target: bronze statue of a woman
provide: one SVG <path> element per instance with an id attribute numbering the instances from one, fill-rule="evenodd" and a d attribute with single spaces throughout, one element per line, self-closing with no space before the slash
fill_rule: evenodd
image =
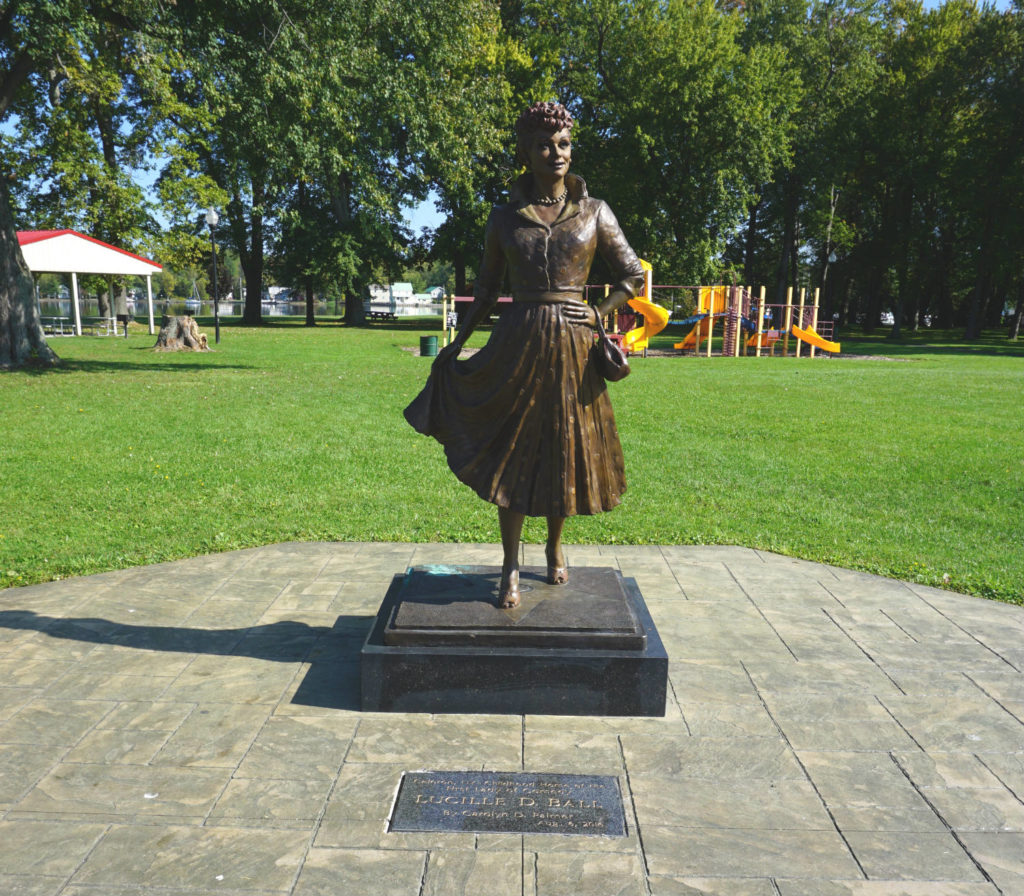
<path id="1" fill-rule="evenodd" d="M 484 249 L 471 306 L 453 343 L 438 354 L 425 388 L 404 411 L 414 429 L 441 442 L 454 475 L 497 507 L 504 556 L 497 604 L 508 609 L 519 605 L 519 547 L 525 515 L 547 518 L 547 579 L 550 584 L 566 584 L 569 578 L 561 542 L 565 517 L 611 510 L 626 488 L 622 450 L 605 383 L 590 357 L 598 316 L 605 317 L 636 294 L 643 282 L 643 270 L 608 205 L 588 195 L 584 181 L 570 172 L 572 117 L 562 104 L 537 102 L 522 113 L 516 124 L 518 160 L 528 169 L 512 187 L 509 204 L 493 209 L 487 224 Z M 507 270 L 514 302 L 502 312 L 485 347 L 464 362 L 457 355 L 476 326 L 490 314 Z M 595 252 L 601 253 L 618 282 L 597 308 L 584 303 L 584 289 Z"/>

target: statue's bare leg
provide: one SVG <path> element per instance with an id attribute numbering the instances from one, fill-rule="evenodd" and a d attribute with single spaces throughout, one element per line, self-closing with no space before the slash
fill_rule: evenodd
<path id="1" fill-rule="evenodd" d="M 545 551 L 547 566 L 547 580 L 549 584 L 560 585 L 567 584 L 569 578 L 568 571 L 561 543 L 562 532 L 565 521 L 564 517 L 548 516 L 547 521 L 548 533 Z"/>
<path id="2" fill-rule="evenodd" d="M 520 603 L 519 577 L 519 551 L 525 514 L 499 507 L 498 511 L 503 551 L 503 562 L 501 579 L 499 587 L 498 606 L 502 608 L 514 608 Z"/>

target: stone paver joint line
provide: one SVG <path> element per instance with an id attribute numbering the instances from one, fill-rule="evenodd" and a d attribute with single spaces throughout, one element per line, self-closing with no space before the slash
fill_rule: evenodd
<path id="1" fill-rule="evenodd" d="M 875 700 L 883 709 L 895 723 L 907 736 L 922 753 L 927 753 L 924 747 L 914 736 L 885 703 L 880 697 L 876 696 Z"/>
<path id="2" fill-rule="evenodd" d="M 921 601 L 933 609 L 933 610 L 974 641 L 980 646 L 991 653 L 1001 661 L 1010 667 L 1014 672 L 1021 673 L 1022 670 L 1007 659 L 1001 654 L 976 636 L 971 632 L 965 629 L 954 620 L 950 619 L 947 615 L 923 598 L 921 597 Z"/>
<path id="3" fill-rule="evenodd" d="M 831 614 L 827 609 L 823 608 L 822 612 L 857 649 L 898 689 L 902 694 L 906 693 L 900 685 L 879 664 L 869 651 L 850 634 Z"/>
<path id="4" fill-rule="evenodd" d="M 772 713 L 759 688 L 744 664 L 743 667 L 764 709 L 768 714 L 806 779 L 813 789 L 828 817 L 832 826 L 844 844 L 851 858 L 856 865 L 863 879 L 868 879 L 868 875 L 860 860 L 845 834 L 838 823 L 832 810 L 804 763 L 794 749 L 788 737 L 776 718 Z"/>
<path id="5" fill-rule="evenodd" d="M 1001 701 L 995 696 L 990 693 L 984 686 L 979 683 L 966 671 L 963 675 L 973 684 L 988 698 L 997 705 L 1020 724 L 1024 725 L 1024 720 L 1010 709 Z"/>
<path id="6" fill-rule="evenodd" d="M 922 800 L 942 823 L 946 829 L 987 882 L 994 885 L 994 881 L 984 867 L 971 853 L 957 832 L 913 779 L 907 770 L 894 754 L 890 754 L 891 759 Z"/>

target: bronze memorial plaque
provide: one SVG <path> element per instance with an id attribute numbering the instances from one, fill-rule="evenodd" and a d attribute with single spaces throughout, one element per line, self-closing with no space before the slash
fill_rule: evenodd
<path id="1" fill-rule="evenodd" d="M 449 771 L 445 772 L 406 772 L 403 776 L 392 814 L 389 830 L 395 832 L 436 831 L 461 832 L 545 833 L 598 836 L 625 836 L 625 818 L 618 780 L 612 776 L 502 772 Z"/>

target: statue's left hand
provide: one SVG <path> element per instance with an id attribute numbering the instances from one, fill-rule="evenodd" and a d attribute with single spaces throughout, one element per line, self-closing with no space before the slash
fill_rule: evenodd
<path id="1" fill-rule="evenodd" d="M 587 326 L 593 328 L 597 327 L 596 309 L 589 305 L 578 301 L 563 302 L 562 309 L 563 316 L 571 323 Z"/>

